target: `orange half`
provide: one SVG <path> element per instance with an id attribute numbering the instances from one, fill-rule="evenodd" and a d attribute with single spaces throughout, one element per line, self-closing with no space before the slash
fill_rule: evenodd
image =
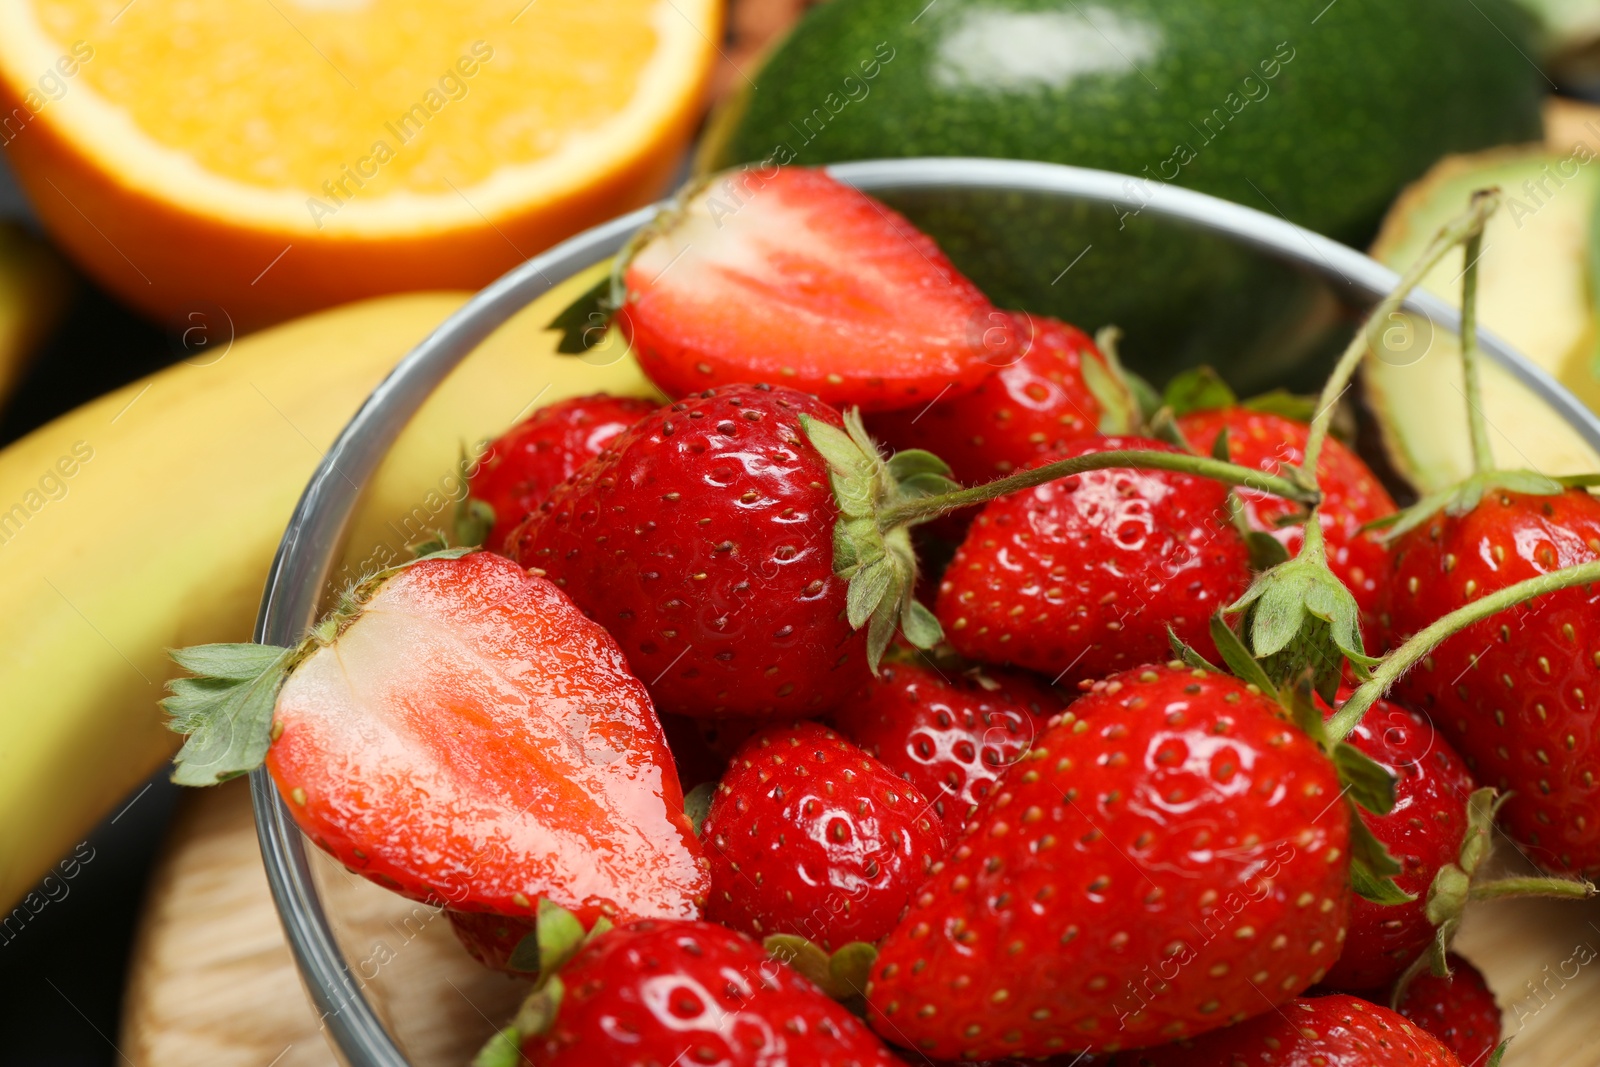
<path id="1" fill-rule="evenodd" d="M 0 144 L 42 218 L 62 245 L 102 283 L 148 313 L 180 321 L 190 310 L 223 311 L 242 329 L 351 299 L 398 290 L 476 287 L 565 236 L 656 197 L 670 179 L 698 119 L 722 24 L 719 0 L 255 0 L 215 4 L 199 0 L 0 0 Z"/>

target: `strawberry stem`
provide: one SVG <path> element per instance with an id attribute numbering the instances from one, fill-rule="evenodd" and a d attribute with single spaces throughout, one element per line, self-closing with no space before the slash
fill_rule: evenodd
<path id="1" fill-rule="evenodd" d="M 1228 485 L 1244 486 L 1314 506 L 1318 494 L 1288 478 L 1208 457 L 1175 452 L 1130 449 L 1092 453 L 1057 461 L 1009 475 L 975 487 L 905 501 L 884 509 L 879 516 L 879 528 L 886 530 L 913 523 L 922 522 L 1054 480 L 1094 470 L 1118 468 L 1171 471 L 1210 478 Z"/>
<path id="2" fill-rule="evenodd" d="M 1464 249 L 1465 266 L 1462 278 L 1460 344 L 1465 397 L 1475 473 L 1482 473 L 1493 469 L 1494 463 L 1482 401 L 1481 378 L 1481 356 L 1477 336 L 1477 277 L 1483 237 L 1483 224 L 1468 236 Z M 1472 198 L 1473 205 L 1487 204 L 1489 213 L 1499 206 L 1500 198 L 1498 189 L 1476 191 Z"/>
<path id="3" fill-rule="evenodd" d="M 1328 722 L 1328 735 L 1334 742 L 1341 741 L 1351 732 L 1374 702 L 1383 696 L 1398 678 L 1449 637 L 1475 623 L 1547 593 L 1600 581 L 1600 562 L 1589 562 L 1528 579 L 1500 590 L 1443 616 L 1416 634 L 1389 654 Z"/>
<path id="4" fill-rule="evenodd" d="M 1468 896 L 1473 900 L 1489 900 L 1534 897 L 1572 899 L 1590 899 L 1596 895 L 1596 886 L 1585 879 L 1567 879 L 1529 876 L 1500 879 L 1492 881 L 1472 884 Z"/>
<path id="5" fill-rule="evenodd" d="M 1302 474 L 1307 481 L 1314 482 L 1321 449 L 1330 429 L 1335 408 L 1366 353 L 1373 343 L 1373 335 L 1399 308 L 1412 291 L 1452 248 L 1474 234 L 1481 234 L 1483 226 L 1500 202 L 1496 196 L 1480 200 L 1476 196 L 1467 211 L 1441 228 L 1421 257 L 1405 272 L 1396 288 L 1377 304 L 1339 359 L 1321 394 L 1306 445 Z"/>

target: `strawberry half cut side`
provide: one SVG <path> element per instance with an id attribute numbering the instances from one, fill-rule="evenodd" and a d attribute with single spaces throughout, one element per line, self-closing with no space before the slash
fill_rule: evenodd
<path id="1" fill-rule="evenodd" d="M 888 206 L 818 170 L 773 167 L 730 172 L 688 193 L 680 205 L 663 213 L 643 234 L 623 272 L 626 291 L 617 319 L 647 375 L 670 395 L 681 396 L 718 385 L 769 380 L 814 394 L 826 402 L 876 411 L 929 403 L 941 395 L 965 392 L 1011 360 L 1009 318 L 958 272 L 934 242 Z"/>
<path id="2" fill-rule="evenodd" d="M 182 784 L 206 784 L 242 773 L 264 759 L 295 822 L 315 843 L 352 870 L 403 895 L 461 910 L 532 916 L 541 897 L 566 906 L 588 927 L 599 917 L 695 916 L 709 886 L 705 862 L 686 816 L 670 754 L 648 697 L 608 634 L 581 614 L 553 584 L 496 555 L 449 552 L 393 569 L 353 589 L 338 609 L 295 649 L 264 650 L 261 646 L 201 646 L 176 655 L 180 664 L 207 676 L 177 681 L 167 704 L 175 728 L 190 734 L 173 777 Z M 277 656 L 268 668 L 229 669 L 227 656 L 241 649 L 246 657 Z"/>

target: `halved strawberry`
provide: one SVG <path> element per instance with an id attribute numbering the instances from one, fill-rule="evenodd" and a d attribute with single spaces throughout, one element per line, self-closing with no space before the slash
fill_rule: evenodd
<path id="1" fill-rule="evenodd" d="M 566 906 L 587 926 L 599 917 L 694 916 L 710 885 L 704 858 L 690 826 L 662 731 L 643 686 L 629 674 L 616 643 L 551 584 L 497 555 L 479 552 L 457 558 L 427 557 L 359 586 L 299 647 L 205 646 L 178 654 L 180 664 L 211 676 L 178 681 L 168 706 L 177 729 L 191 734 L 174 777 L 184 784 L 209 784 L 265 761 L 294 820 L 317 844 L 353 871 L 407 896 L 461 910 L 532 916 L 541 897 Z"/>
<path id="2" fill-rule="evenodd" d="M 500 552 L 507 534 L 544 500 L 552 488 L 573 474 L 584 463 L 601 452 L 610 441 L 658 406 L 653 400 L 597 394 L 570 398 L 540 408 L 493 441 L 470 480 L 470 495 L 493 508 L 493 525 L 481 543 L 485 548 Z"/>
<path id="3" fill-rule="evenodd" d="M 766 175 L 753 168 L 727 174 L 660 219 L 625 270 L 626 296 L 617 317 L 645 372 L 670 395 L 681 396 L 719 385 L 767 380 L 809 392 L 836 406 L 857 405 L 870 412 L 929 402 L 947 390 L 952 395 L 970 389 L 1007 361 L 1012 332 L 995 328 L 1009 321 L 948 260 L 933 241 L 884 204 L 818 170 L 779 168 Z"/>

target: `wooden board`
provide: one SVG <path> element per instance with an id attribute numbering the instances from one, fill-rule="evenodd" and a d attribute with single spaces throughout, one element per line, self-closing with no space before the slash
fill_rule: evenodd
<path id="1" fill-rule="evenodd" d="M 302 991 L 266 885 L 243 781 L 186 797 L 154 879 L 133 957 L 120 1046 L 135 1067 L 332 1067 L 336 1063 Z M 463 1067 L 497 1021 L 510 1017 L 523 987 L 519 982 L 485 971 L 467 958 L 438 914 L 356 879 L 329 861 L 317 869 L 351 967 L 418 1067 Z M 1600 1067 L 1600 1028 L 1593 1006 L 1600 1001 L 1600 906 L 1515 902 L 1475 905 L 1457 947 L 1488 971 L 1505 1015 L 1506 1035 L 1516 1037 L 1504 1067 Z"/>

